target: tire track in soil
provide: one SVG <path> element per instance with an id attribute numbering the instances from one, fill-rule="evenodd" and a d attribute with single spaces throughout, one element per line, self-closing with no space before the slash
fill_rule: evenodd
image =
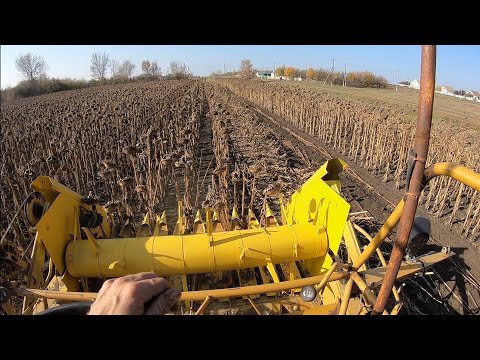
<path id="1" fill-rule="evenodd" d="M 292 145 L 307 155 L 309 160 L 313 166 L 319 167 L 330 157 L 346 159 L 350 169 L 343 173 L 342 195 L 351 205 L 351 212 L 367 210 L 376 221 L 376 226 L 369 231 L 373 235 L 390 215 L 395 205 L 399 202 L 403 195 L 403 190 L 392 189 L 386 184 L 372 176 L 367 170 L 361 168 L 351 161 L 344 155 L 322 143 L 317 139 L 290 124 L 282 118 L 258 107 L 249 101 L 234 94 L 229 90 L 232 96 L 235 96 L 257 113 L 259 120 L 265 124 L 288 148 Z M 452 251 L 458 254 L 454 258 L 436 265 L 436 269 L 451 289 L 474 310 L 476 307 L 476 303 L 480 303 L 480 292 L 469 283 L 463 280 L 456 275 L 452 278 L 451 268 L 454 263 L 461 268 L 469 270 L 475 279 L 480 279 L 480 255 L 454 228 L 450 229 L 443 224 L 441 220 L 431 215 L 420 206 L 417 211 L 417 215 L 425 216 L 430 220 L 432 227 L 431 241 L 440 246 L 452 246 Z M 461 315 L 464 311 L 458 300 L 453 297 L 450 291 L 444 291 L 448 288 L 443 287 L 441 292 L 450 306 Z M 395 239 L 396 233 L 396 228 L 389 237 L 391 240 Z M 431 307 L 432 313 L 437 313 Z M 375 184 L 375 189 L 371 184 Z"/>

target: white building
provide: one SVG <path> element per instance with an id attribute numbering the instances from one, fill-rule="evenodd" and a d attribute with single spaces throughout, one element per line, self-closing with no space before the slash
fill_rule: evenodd
<path id="1" fill-rule="evenodd" d="M 256 72 L 256 76 L 257 78 L 266 79 L 273 79 L 275 78 L 274 73 L 273 71 L 258 71 Z"/>
<path id="2" fill-rule="evenodd" d="M 480 93 L 476 91 L 472 90 L 468 91 L 465 96 L 467 97 L 465 98 L 471 99 L 475 101 L 480 101 Z"/>
<path id="3" fill-rule="evenodd" d="M 420 84 L 416 79 L 412 81 L 408 87 L 411 88 L 416 89 L 420 89 Z"/>
<path id="4" fill-rule="evenodd" d="M 454 89 L 452 87 L 448 86 L 446 86 L 442 85 L 440 88 L 440 92 L 441 94 L 450 95 L 454 95 Z"/>

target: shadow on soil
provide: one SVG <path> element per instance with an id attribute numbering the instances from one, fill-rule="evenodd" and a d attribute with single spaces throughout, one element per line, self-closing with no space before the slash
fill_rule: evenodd
<path id="1" fill-rule="evenodd" d="M 462 255 L 466 248 L 458 247 L 453 247 L 449 249 L 456 254 L 451 258 L 437 264 L 432 268 L 428 269 L 424 274 L 415 278 L 408 279 L 404 281 L 405 285 L 404 290 L 405 308 L 403 313 L 418 314 L 461 315 L 469 315 L 480 314 L 480 310 L 478 306 L 480 295 L 478 288 L 468 281 L 464 271 L 471 269 L 464 263 Z M 430 244 L 432 245 L 426 245 L 424 253 L 433 252 L 438 252 L 442 250 L 441 246 Z"/>

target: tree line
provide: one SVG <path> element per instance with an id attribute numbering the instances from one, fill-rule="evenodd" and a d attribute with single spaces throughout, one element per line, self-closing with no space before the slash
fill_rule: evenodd
<path id="1" fill-rule="evenodd" d="M 107 53 L 96 53 L 92 54 L 90 64 L 90 70 L 91 80 L 64 78 L 48 78 L 47 73 L 49 68 L 45 60 L 41 57 L 30 53 L 20 55 L 16 60 L 15 67 L 23 79 L 16 86 L 11 89 L 1 91 L 1 97 L 2 101 L 6 101 L 14 99 L 67 90 L 73 90 L 97 85 L 122 83 L 133 81 L 165 79 L 182 79 L 194 77 L 192 73 L 186 64 L 175 61 L 171 61 L 164 76 L 162 71 L 156 60 L 143 60 L 140 65 L 141 73 L 135 76 L 136 65 L 129 60 L 120 61 L 112 58 Z"/>
<path id="2" fill-rule="evenodd" d="M 92 78 L 98 80 L 106 80 L 108 77 L 108 72 L 110 69 L 110 78 L 115 79 L 131 79 L 133 78 L 136 65 L 129 60 L 125 60 L 121 62 L 115 59 L 111 59 L 107 53 L 95 53 L 92 55 L 90 69 Z M 145 77 L 158 78 L 162 76 L 161 68 L 158 65 L 157 61 L 142 60 L 141 67 L 142 73 L 139 77 Z M 178 73 L 177 69 L 179 65 L 176 61 L 170 64 L 170 70 L 169 74 L 175 75 Z M 186 77 L 190 76 L 187 68 L 186 70 L 182 72 L 182 76 Z"/>
<path id="3" fill-rule="evenodd" d="M 300 77 L 303 79 L 323 82 L 327 84 L 338 85 L 342 85 L 354 87 L 367 87 L 386 88 L 389 82 L 384 77 L 376 75 L 368 71 L 356 72 L 332 72 L 332 71 L 320 68 L 319 69 L 309 68 L 305 70 L 301 70 L 297 68 L 289 66 L 288 67 L 282 66 L 275 69 L 275 77 L 282 77 L 291 78 Z"/>
<path id="4" fill-rule="evenodd" d="M 305 70 L 301 70 L 295 67 L 289 66 L 280 66 L 274 70 L 276 78 L 283 77 L 288 79 L 299 78 L 315 81 L 319 81 L 327 84 L 340 85 L 344 85 L 354 87 L 368 87 L 387 88 L 388 82 L 384 77 L 376 75 L 368 71 L 358 72 L 347 72 L 346 74 L 342 72 L 333 72 L 329 70 L 309 68 Z M 215 77 L 236 77 L 251 78 L 255 77 L 255 72 L 258 71 L 254 67 L 250 59 L 245 59 L 241 61 L 239 71 L 235 72 L 223 73 L 219 70 L 214 71 L 210 76 Z"/>

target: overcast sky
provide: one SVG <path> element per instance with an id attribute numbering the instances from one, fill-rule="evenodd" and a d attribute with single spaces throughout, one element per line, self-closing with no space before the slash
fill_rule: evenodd
<path id="1" fill-rule="evenodd" d="M 347 71 L 360 71 L 367 70 L 385 77 L 391 82 L 395 82 L 398 70 L 400 81 L 419 79 L 421 46 L 417 45 L 356 45 L 352 46 L 342 45 L 256 45 L 252 46 L 242 45 L 184 45 L 180 46 L 166 45 L 91 45 L 1 45 L 1 88 L 17 85 L 21 78 L 15 67 L 15 59 L 21 54 L 30 52 L 43 57 L 49 66 L 48 77 L 65 77 L 90 79 L 90 63 L 91 55 L 96 52 L 106 52 L 112 58 L 119 60 L 129 60 L 136 64 L 135 72 L 141 73 L 140 64 L 143 59 L 156 60 L 164 74 L 167 70 L 169 62 L 174 60 L 186 63 L 194 74 L 202 76 L 211 74 L 214 70 L 231 71 L 238 68 L 242 59 L 249 58 L 257 69 L 271 70 L 281 65 L 292 66 L 302 69 L 307 67 L 331 69 L 335 57 L 335 69 L 343 71 L 346 63 Z M 480 90 L 480 46 L 441 45 L 437 47 L 437 85 L 452 85 L 455 89 Z"/>

